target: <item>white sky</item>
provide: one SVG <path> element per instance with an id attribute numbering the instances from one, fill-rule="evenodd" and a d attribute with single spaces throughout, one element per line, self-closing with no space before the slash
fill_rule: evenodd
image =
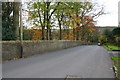
<path id="1" fill-rule="evenodd" d="M 118 26 L 118 3 L 120 0 L 92 0 L 94 1 L 101 5 L 103 4 L 105 8 L 105 12 L 108 13 L 108 14 L 100 16 L 97 20 L 98 20 L 97 25 L 100 26 Z"/>

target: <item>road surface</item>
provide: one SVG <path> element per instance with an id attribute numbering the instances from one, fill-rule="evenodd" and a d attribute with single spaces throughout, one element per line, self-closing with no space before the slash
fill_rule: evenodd
<path id="1" fill-rule="evenodd" d="M 3 78 L 64 78 L 68 75 L 79 76 L 77 77 L 86 78 L 114 78 L 114 73 L 112 69 L 112 62 L 109 55 L 105 49 L 103 47 L 95 45 L 88 45 L 86 46 L 80 46 L 72 48 L 61 50 L 59 51 L 49 52 L 45 54 L 37 55 L 27 58 L 23 59 L 10 61 L 5 63 L 3 63 Z"/>

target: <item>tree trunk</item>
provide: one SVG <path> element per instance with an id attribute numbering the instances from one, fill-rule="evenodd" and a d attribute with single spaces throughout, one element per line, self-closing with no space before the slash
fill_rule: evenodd
<path id="1" fill-rule="evenodd" d="M 47 40 L 50 40 L 50 32 L 49 29 L 50 31 L 49 24 L 49 12 L 48 11 L 49 7 L 49 3 L 47 2 L 46 1 L 47 5 L 46 10 L 47 8 L 46 14 L 47 26 Z"/>
<path id="2" fill-rule="evenodd" d="M 21 54 L 20 58 L 24 57 L 23 56 L 23 29 L 22 16 L 22 3 L 19 4 L 20 10 L 20 42 Z"/>
<path id="3" fill-rule="evenodd" d="M 49 35 L 51 41 L 52 39 L 52 35 L 50 27 L 49 29 Z"/>
<path id="4" fill-rule="evenodd" d="M 62 34 L 61 23 L 60 26 L 60 40 L 62 40 Z"/>
<path id="5" fill-rule="evenodd" d="M 76 28 L 77 32 L 76 33 L 76 40 L 79 40 L 79 33 L 78 28 Z"/>
<path id="6" fill-rule="evenodd" d="M 75 39 L 75 29 L 73 27 L 73 31 L 74 41 Z"/>
<path id="7" fill-rule="evenodd" d="M 19 40 L 19 16 L 20 6 L 20 2 L 14 2 L 13 5 L 14 5 L 13 8 L 13 21 L 14 33 L 15 40 Z"/>
<path id="8" fill-rule="evenodd" d="M 49 32 L 50 28 L 49 30 L 48 20 L 47 22 L 47 40 L 50 40 L 49 36 Z"/>
<path id="9" fill-rule="evenodd" d="M 43 23 L 44 23 L 42 27 L 42 40 L 44 40 L 44 35 L 45 23 L 46 18 L 45 9 L 44 12 L 44 19 Z"/>
<path id="10" fill-rule="evenodd" d="M 77 30 L 76 40 L 79 40 L 79 32 Z"/>
<path id="11" fill-rule="evenodd" d="M 62 40 L 62 32 L 61 27 L 61 23 L 58 17 L 59 26 L 60 30 L 59 36 L 59 40 Z"/>
<path id="12" fill-rule="evenodd" d="M 42 26 L 42 40 L 44 40 L 44 26 Z"/>
<path id="13" fill-rule="evenodd" d="M 69 26 L 67 29 L 67 38 L 69 41 Z"/>

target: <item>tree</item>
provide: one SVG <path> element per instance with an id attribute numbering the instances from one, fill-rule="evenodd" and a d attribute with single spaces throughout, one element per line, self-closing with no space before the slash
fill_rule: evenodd
<path id="1" fill-rule="evenodd" d="M 120 36 L 120 27 L 116 28 L 114 28 L 112 32 L 114 36 Z"/>
<path id="2" fill-rule="evenodd" d="M 13 3 L 7 2 L 3 2 L 2 5 L 2 40 L 10 40 L 14 39 L 13 33 L 14 34 L 12 31 L 13 31 L 12 25 L 13 27 L 13 17 L 9 15 L 12 13 L 13 9 Z"/>
<path id="3" fill-rule="evenodd" d="M 95 23 L 94 19 L 98 17 L 103 14 L 104 14 L 103 9 L 103 7 L 100 7 L 96 12 L 95 9 L 95 5 L 93 3 L 89 2 L 83 2 L 85 3 L 79 2 L 81 3 L 77 2 L 67 2 L 66 5 L 67 5 L 69 9 L 67 11 L 66 15 L 68 20 L 67 21 L 68 26 L 72 27 L 73 29 L 74 31 L 75 29 L 76 35 L 76 40 L 79 40 L 79 33 L 82 28 L 86 26 L 94 26 L 94 21 Z M 89 14 L 89 18 L 85 18 L 88 16 Z"/>
<path id="4" fill-rule="evenodd" d="M 2 2 L 2 40 L 18 40 L 19 38 L 19 3 L 21 2 Z"/>
<path id="5" fill-rule="evenodd" d="M 15 38 L 15 40 L 19 40 L 19 24 L 20 20 L 19 22 L 20 10 L 20 2 L 13 2 L 13 30 Z"/>
<path id="6" fill-rule="evenodd" d="M 43 26 L 42 27 L 42 40 L 44 40 L 44 30 L 46 26 L 47 29 L 47 40 L 51 40 L 52 38 L 50 26 L 51 27 L 50 23 L 51 25 L 51 19 L 54 13 L 57 9 L 58 6 L 60 2 L 53 3 L 51 2 L 30 2 L 28 8 L 31 10 L 29 11 L 30 17 L 29 16 L 30 20 L 32 20 L 34 25 L 38 26 L 39 27 Z"/>
<path id="7" fill-rule="evenodd" d="M 58 21 L 58 25 L 60 30 L 60 38 L 59 38 L 61 41 L 62 37 L 62 27 L 66 30 L 67 36 L 68 39 L 69 37 L 70 30 L 68 29 L 73 29 L 73 33 L 74 35 L 72 36 L 76 37 L 76 40 L 79 40 L 79 35 L 81 29 L 82 31 L 82 28 L 86 26 L 86 27 L 89 26 L 93 25 L 94 27 L 94 18 L 98 17 L 103 14 L 103 8 L 99 8 L 101 9 L 97 11 L 94 11 L 94 9 L 95 5 L 91 2 L 33 2 L 29 3 L 29 9 L 30 9 L 29 13 L 30 15 L 29 20 L 33 21 L 33 23 L 34 25 L 39 27 L 39 29 L 42 29 L 42 39 L 45 39 L 43 38 L 44 36 L 44 29 L 47 29 L 47 40 L 52 39 L 51 32 L 52 23 L 53 24 L 57 23 L 55 22 L 57 21 L 53 22 L 53 19 Z M 90 18 L 91 16 L 91 20 L 89 17 L 88 19 L 90 20 L 86 20 L 85 16 L 88 16 L 88 14 Z"/>
<path id="8" fill-rule="evenodd" d="M 117 46 L 120 46 L 120 27 L 116 28 L 114 28 L 112 32 L 113 35 L 115 39 Z"/>
<path id="9" fill-rule="evenodd" d="M 57 18 L 58 23 L 60 31 L 59 32 L 59 40 L 62 40 L 62 23 L 64 15 L 63 14 L 65 10 L 63 9 L 65 8 L 61 3 L 58 7 L 59 7 L 59 10 L 58 8 L 54 14 L 56 19 Z"/>
<path id="10" fill-rule="evenodd" d="M 110 29 L 105 29 L 105 32 L 104 30 L 103 35 L 105 35 L 108 40 L 108 42 L 113 42 L 114 40 L 113 41 L 113 36 L 112 31 L 108 30 Z"/>
<path id="11" fill-rule="evenodd" d="M 42 26 L 42 40 L 44 40 L 44 31 L 45 27 L 46 23 L 45 25 L 46 19 L 46 15 L 45 11 L 46 13 L 44 6 L 45 8 L 45 4 L 40 2 L 32 2 L 32 1 L 28 3 L 28 7 L 29 11 L 28 12 L 29 16 L 28 21 L 31 21 L 33 24 L 34 25 L 40 29 Z"/>
<path id="12" fill-rule="evenodd" d="M 103 43 L 102 44 L 107 42 L 108 41 L 106 36 L 105 35 L 101 35 L 99 39 L 99 42 Z"/>
<path id="13" fill-rule="evenodd" d="M 54 14 L 56 19 L 57 19 L 58 22 L 58 25 L 60 30 L 59 32 L 61 32 L 59 33 L 59 38 L 61 40 L 62 39 L 62 30 L 63 29 L 62 26 L 66 26 L 66 28 L 64 27 L 65 29 L 67 29 L 67 26 L 69 26 L 69 25 L 67 25 L 66 21 L 67 22 L 66 19 L 67 19 L 69 14 L 71 14 L 69 12 L 70 10 L 69 7 L 66 5 L 67 4 L 66 2 L 62 2 L 59 5 L 56 11 Z M 68 24 L 69 24 L 69 23 Z M 68 32 L 68 31 L 67 32 Z"/>

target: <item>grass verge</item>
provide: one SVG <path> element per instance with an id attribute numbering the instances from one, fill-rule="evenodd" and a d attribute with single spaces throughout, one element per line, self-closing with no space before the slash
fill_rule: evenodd
<path id="1" fill-rule="evenodd" d="M 112 57 L 112 58 L 114 66 L 116 66 L 117 70 L 117 76 L 120 80 L 120 56 L 116 56 Z"/>
<path id="2" fill-rule="evenodd" d="M 116 50 L 120 50 L 120 47 L 109 44 L 104 44 L 103 47 L 109 51 Z"/>

